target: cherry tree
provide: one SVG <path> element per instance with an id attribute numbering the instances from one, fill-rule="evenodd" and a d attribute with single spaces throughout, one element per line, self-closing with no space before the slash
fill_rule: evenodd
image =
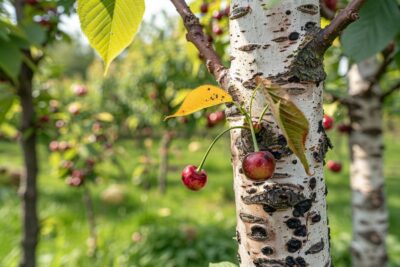
<path id="1" fill-rule="evenodd" d="M 332 266 L 329 251 L 329 232 L 326 208 L 326 197 L 327 191 L 323 175 L 323 160 L 330 145 L 322 125 L 322 94 L 326 75 L 323 68 L 323 56 L 335 38 L 352 22 L 359 18 L 358 12 L 364 1 L 354 0 L 344 9 L 340 11 L 326 28 L 320 29 L 320 6 L 318 0 L 280 1 L 253 1 L 232 0 L 230 4 L 230 43 L 231 57 L 230 68 L 225 67 L 195 15 L 184 0 L 170 0 L 182 18 L 187 34 L 187 40 L 196 46 L 210 73 L 223 90 L 232 98 L 228 101 L 226 111 L 228 123 L 236 129 L 231 131 L 231 148 L 237 216 L 237 227 L 236 238 L 239 245 L 238 259 L 241 266 Z M 143 0 L 119 1 L 82 0 L 77 3 L 82 28 L 92 45 L 104 60 L 107 70 L 111 62 L 132 40 L 138 28 L 145 9 Z M 271 152 L 276 161 L 275 172 L 271 178 L 255 181 L 245 175 L 242 165 L 244 158 L 255 150 Z M 257 134 L 251 125 L 259 120 Z M 211 103 L 196 103 L 205 107 Z M 200 169 L 198 175 L 204 175 L 204 170 Z"/>

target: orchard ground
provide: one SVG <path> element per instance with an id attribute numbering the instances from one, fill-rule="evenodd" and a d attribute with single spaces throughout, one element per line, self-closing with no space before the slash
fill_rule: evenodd
<path id="1" fill-rule="evenodd" d="M 211 154 L 205 166 L 210 179 L 203 191 L 195 192 L 190 191 L 181 184 L 180 171 L 186 164 L 198 164 L 212 137 L 205 139 L 194 137 L 190 140 L 175 140 L 171 149 L 171 163 L 166 196 L 159 194 L 156 184 L 158 152 L 158 140 L 154 140 L 150 153 L 151 164 L 148 173 L 139 178 L 141 162 L 144 154 L 143 140 L 124 140 L 117 143 L 118 159 L 127 175 L 122 175 L 121 170 L 110 163 L 98 165 L 101 175 L 96 185 L 89 185 L 93 195 L 98 233 L 98 250 L 95 257 L 89 257 L 87 240 L 89 233 L 82 197 L 82 189 L 69 187 L 50 169 L 47 147 L 40 146 L 40 161 L 41 171 L 39 184 L 40 194 L 39 205 L 41 228 L 40 244 L 38 249 L 39 266 L 92 267 L 115 266 L 162 267 L 199 267 L 208 266 L 208 262 L 231 261 L 236 263 L 235 220 L 235 212 L 228 138 L 224 139 Z M 332 242 L 332 255 L 336 266 L 343 267 L 350 266 L 351 214 L 348 165 L 347 136 L 333 134 L 333 129 L 330 134 L 336 149 L 328 153 L 328 159 L 340 160 L 344 165 L 341 173 L 326 172 L 329 192 L 328 200 Z M 385 136 L 385 163 L 386 187 L 390 212 L 390 224 L 388 244 L 390 260 L 390 267 L 400 266 L 400 182 L 399 159 L 400 143 L 396 133 L 390 132 Z M 17 267 L 19 256 L 20 226 L 20 202 L 15 187 L 3 184 L 0 187 L 0 266 Z M 17 143 L 0 142 L 0 165 L 13 169 L 21 168 L 22 160 Z M 200 148 L 197 152 L 189 152 L 188 145 L 194 141 L 201 143 Z M 147 191 L 142 184 L 146 181 L 150 181 L 151 188 Z M 113 188 L 106 198 L 103 191 L 110 187 Z M 3 182 L 6 178 L 0 177 Z"/>

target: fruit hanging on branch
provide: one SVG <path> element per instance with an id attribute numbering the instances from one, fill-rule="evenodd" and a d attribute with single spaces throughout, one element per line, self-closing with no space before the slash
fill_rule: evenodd
<path id="1" fill-rule="evenodd" d="M 287 141 L 289 147 L 299 158 L 302 163 L 307 174 L 310 174 L 308 162 L 305 156 L 305 150 L 304 148 L 309 129 L 308 122 L 305 118 L 303 113 L 289 100 L 280 95 L 278 86 L 270 83 L 269 81 L 258 78 L 256 80 L 259 85 L 255 88 L 251 98 L 249 110 L 247 111 L 240 105 L 234 101 L 230 95 L 220 88 L 210 85 L 201 86 L 191 91 L 186 97 L 176 113 L 166 117 L 167 118 L 186 116 L 202 109 L 224 103 L 233 103 L 244 117 L 245 122 L 245 126 L 235 126 L 228 129 L 219 134 L 211 144 L 205 154 L 199 167 L 192 165 L 186 166 L 182 173 L 182 181 L 185 186 L 192 190 L 197 191 L 205 186 L 207 179 L 207 173 L 202 169 L 208 155 L 219 138 L 225 133 L 238 128 L 250 130 L 254 148 L 254 152 L 247 154 L 242 163 L 243 171 L 247 178 L 254 180 L 266 180 L 272 178 L 275 171 L 276 162 L 274 157 L 270 151 L 260 151 L 257 141 L 256 134 L 261 131 L 261 120 L 270 108 L 272 113 Z M 267 104 L 261 113 L 257 122 L 253 122 L 252 111 L 253 100 L 257 92 L 262 87 Z M 222 111 L 209 114 L 208 119 L 209 125 L 214 125 L 216 121 L 223 120 L 225 114 Z"/>
<path id="2" fill-rule="evenodd" d="M 261 181 L 269 179 L 273 176 L 275 169 L 276 162 L 274 156 L 270 152 L 266 151 L 257 151 L 259 152 L 254 152 L 246 155 L 243 161 L 242 165 L 243 171 L 247 178 L 252 180 Z"/>
<path id="3" fill-rule="evenodd" d="M 203 188 L 206 184 L 207 180 L 207 173 L 203 170 L 199 171 L 197 167 L 193 165 L 187 165 L 182 172 L 182 181 L 185 186 L 189 189 L 194 191 L 198 191 Z"/>

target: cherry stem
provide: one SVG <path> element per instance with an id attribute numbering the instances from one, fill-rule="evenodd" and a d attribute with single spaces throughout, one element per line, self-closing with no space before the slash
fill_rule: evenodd
<path id="1" fill-rule="evenodd" d="M 261 124 L 262 119 L 266 113 L 269 108 L 269 104 L 267 104 L 263 110 L 260 116 L 259 115 L 258 124 Z"/>
<path id="2" fill-rule="evenodd" d="M 245 126 L 234 126 L 227 129 L 222 132 L 216 137 L 215 138 L 210 145 L 207 150 L 199 166 L 196 170 L 196 172 L 200 172 L 201 171 L 204 164 L 210 152 L 217 141 L 226 133 L 234 129 L 246 129 L 248 130 L 249 128 Z"/>
<path id="3" fill-rule="evenodd" d="M 255 97 L 255 95 L 260 87 L 260 85 L 258 85 L 253 91 L 250 101 L 249 112 L 251 119 L 252 117 L 252 113 L 253 101 Z"/>
<path id="4" fill-rule="evenodd" d="M 242 114 L 245 116 L 245 119 L 249 125 L 249 127 L 251 131 L 252 139 L 255 152 L 261 151 L 259 149 L 259 148 L 256 137 L 255 131 L 253 125 L 252 120 L 250 116 L 241 106 L 236 103 L 234 103 L 241 113 Z"/>

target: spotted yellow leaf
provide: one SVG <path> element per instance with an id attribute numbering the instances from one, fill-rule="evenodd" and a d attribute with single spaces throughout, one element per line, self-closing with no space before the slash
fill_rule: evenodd
<path id="1" fill-rule="evenodd" d="M 211 85 L 203 85 L 193 90 L 186 96 L 181 105 L 176 113 L 168 116 L 164 119 L 168 119 L 174 117 L 185 116 L 193 113 L 200 110 L 213 106 L 225 103 L 232 102 L 232 97 L 222 89 L 218 87 Z"/>

